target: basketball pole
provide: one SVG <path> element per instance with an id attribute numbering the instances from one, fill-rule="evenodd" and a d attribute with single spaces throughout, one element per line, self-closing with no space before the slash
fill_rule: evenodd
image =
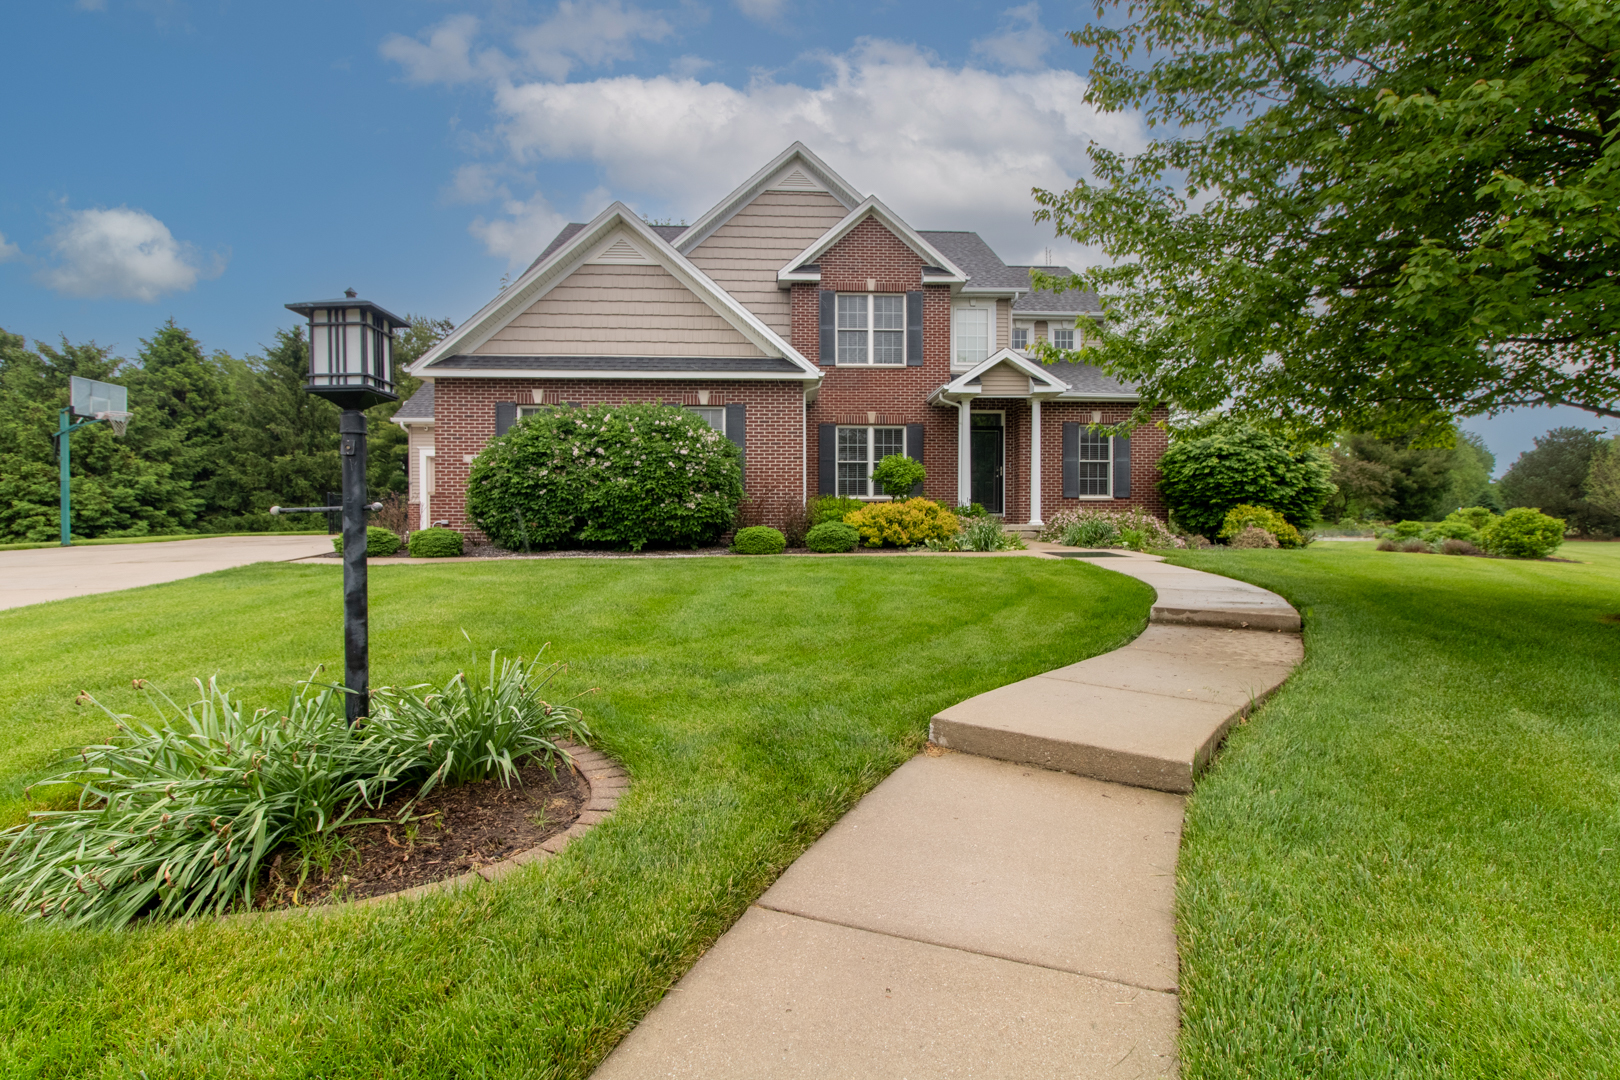
<path id="1" fill-rule="evenodd" d="M 69 423 L 70 409 L 64 408 L 59 411 L 59 428 L 54 437 L 57 443 L 60 471 L 60 546 L 72 546 L 71 533 L 70 454 L 70 432 L 104 421 L 99 418 L 93 418 L 74 424 Z"/>
<path id="2" fill-rule="evenodd" d="M 345 664 L 345 684 L 349 692 L 345 697 L 346 718 L 351 727 L 369 714 L 369 644 L 367 582 L 367 522 L 366 518 L 367 426 L 365 414 L 358 409 L 343 409 L 340 419 L 342 477 L 343 565 Z"/>

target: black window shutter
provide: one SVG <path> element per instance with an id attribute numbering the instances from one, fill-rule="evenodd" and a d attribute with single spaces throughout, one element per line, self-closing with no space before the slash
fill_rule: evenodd
<path id="1" fill-rule="evenodd" d="M 818 424 L 818 493 L 824 495 L 836 495 L 836 459 L 837 425 L 829 423 Z"/>
<path id="2" fill-rule="evenodd" d="M 921 464 L 923 463 L 924 425 L 920 424 L 906 424 L 905 447 L 907 455 Z M 919 482 L 911 489 L 910 496 L 917 497 L 923 495 L 923 483 Z"/>
<path id="3" fill-rule="evenodd" d="M 506 434 L 517 419 L 517 404 L 513 402 L 498 402 L 495 406 L 495 434 L 498 436 Z"/>
<path id="4" fill-rule="evenodd" d="M 833 366 L 836 360 L 836 292 L 832 290 L 820 290 L 819 295 L 820 306 L 819 311 L 819 364 L 826 366 Z"/>
<path id="5" fill-rule="evenodd" d="M 1118 499 L 1131 497 L 1131 439 L 1127 436 L 1114 436 L 1113 441 L 1113 497 Z"/>
<path id="6" fill-rule="evenodd" d="M 906 293 L 906 366 L 921 366 L 923 362 L 923 291 L 917 290 Z"/>
<path id="7" fill-rule="evenodd" d="M 741 404 L 725 404 L 725 435 L 735 443 L 743 460 L 744 472 L 746 478 L 746 404 Z"/>
<path id="8" fill-rule="evenodd" d="M 1080 424 L 1073 422 L 1065 422 L 1062 426 L 1062 494 L 1064 498 L 1079 498 L 1078 460 Z"/>

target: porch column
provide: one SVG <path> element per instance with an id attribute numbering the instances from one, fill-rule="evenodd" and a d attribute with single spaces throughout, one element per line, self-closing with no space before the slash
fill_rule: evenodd
<path id="1" fill-rule="evenodd" d="M 1030 525 L 1042 525 L 1041 488 L 1042 469 L 1041 446 L 1041 399 L 1032 397 L 1031 402 L 1030 497 Z"/>
<path id="2" fill-rule="evenodd" d="M 965 507 L 971 503 L 970 399 L 958 399 L 957 406 L 959 411 L 958 432 L 958 505 Z"/>

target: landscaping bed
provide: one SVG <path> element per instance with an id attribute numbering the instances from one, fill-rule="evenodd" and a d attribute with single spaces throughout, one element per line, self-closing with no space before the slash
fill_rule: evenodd
<path id="1" fill-rule="evenodd" d="M 564 766 L 553 771 L 536 763 L 519 768 L 518 783 L 508 786 L 492 779 L 437 789 L 412 805 L 414 792 L 402 792 L 370 815 L 385 820 L 344 828 L 336 834 L 337 841 L 315 860 L 292 844 L 284 844 L 270 858 L 265 882 L 254 897 L 256 909 L 300 907 L 380 896 L 451 878 L 533 848 L 572 825 L 589 797 L 589 786 L 579 774 Z"/>

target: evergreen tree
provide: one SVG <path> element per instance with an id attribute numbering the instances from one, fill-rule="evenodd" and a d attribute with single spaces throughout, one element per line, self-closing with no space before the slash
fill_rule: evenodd
<path id="1" fill-rule="evenodd" d="M 1584 535 L 1612 535 L 1620 530 L 1620 517 L 1588 499 L 1586 488 L 1593 459 L 1604 442 L 1603 432 L 1561 426 L 1534 440 L 1534 449 L 1521 454 L 1503 477 L 1499 488 L 1508 507 L 1534 507 L 1551 516 L 1563 518 L 1572 529 Z"/>

